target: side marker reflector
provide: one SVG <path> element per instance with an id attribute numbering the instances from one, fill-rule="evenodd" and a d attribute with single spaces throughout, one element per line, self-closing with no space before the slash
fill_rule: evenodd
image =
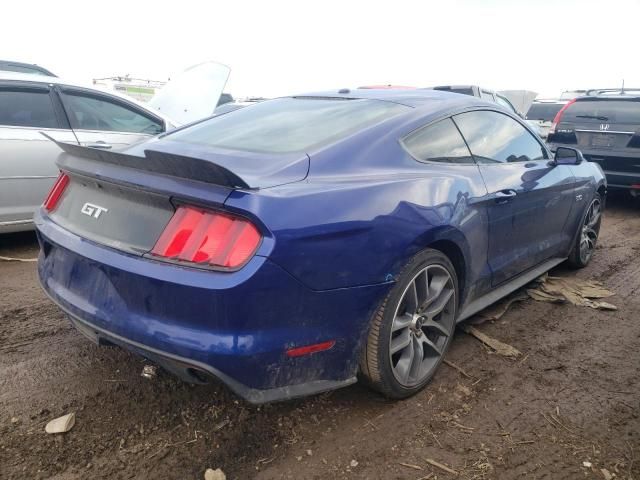
<path id="1" fill-rule="evenodd" d="M 335 340 L 330 340 L 332 341 L 328 341 L 316 344 L 288 349 L 286 352 L 287 356 L 293 358 L 307 355 L 331 349 L 335 344 Z"/>

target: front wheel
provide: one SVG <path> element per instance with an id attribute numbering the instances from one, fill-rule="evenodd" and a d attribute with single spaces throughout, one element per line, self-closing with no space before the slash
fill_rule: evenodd
<path id="1" fill-rule="evenodd" d="M 440 364 L 454 334 L 458 295 L 458 283 L 455 270 L 449 259 L 439 251 L 427 249 L 414 257 L 405 268 L 381 307 L 374 315 L 360 364 L 361 374 L 372 388 L 391 398 L 405 398 L 421 390 L 431 378 Z"/>
<path id="2" fill-rule="evenodd" d="M 576 241 L 570 254 L 567 262 L 574 268 L 583 268 L 589 263 L 594 253 L 600 229 L 602 213 L 602 200 L 600 194 L 596 193 L 594 197 L 586 211 L 578 233 Z"/>

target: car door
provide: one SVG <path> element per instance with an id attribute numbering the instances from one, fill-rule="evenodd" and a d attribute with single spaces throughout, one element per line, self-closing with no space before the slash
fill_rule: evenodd
<path id="1" fill-rule="evenodd" d="M 575 180 L 570 166 L 551 164 L 549 152 L 535 136 L 517 120 L 503 113 L 489 110 L 478 110 L 460 114 L 453 117 L 478 164 L 488 192 L 487 207 L 489 222 L 488 260 L 492 273 L 492 285 L 496 286 L 550 258 L 561 255 L 570 241 L 570 234 L 565 227 L 574 201 Z"/>
<path id="2" fill-rule="evenodd" d="M 11 81 L 13 82 L 0 82 L 0 232 L 27 230 L 31 227 L 33 214 L 46 196 L 59 172 L 55 162 L 60 151 L 59 147 L 43 136 L 41 131 L 60 141 L 75 143 L 75 138 L 60 106 L 52 95 L 48 84 Z"/>
<path id="3" fill-rule="evenodd" d="M 68 87 L 59 87 L 59 95 L 72 128 L 78 140 L 81 145 L 104 149 L 118 149 L 151 137 L 165 131 L 165 124 L 162 119 L 134 104 L 114 96 L 90 90 Z"/>
<path id="4" fill-rule="evenodd" d="M 491 275 L 487 268 L 487 217 L 485 204 L 476 200 L 486 197 L 487 192 L 478 167 L 458 129 L 450 117 L 427 124 L 413 131 L 402 140 L 402 145 L 413 158 L 424 164 L 424 173 L 430 177 L 428 190 L 423 193 L 431 199 L 426 203 L 435 206 L 433 224 L 437 224 L 446 218 L 446 223 L 463 234 L 473 254 L 468 260 L 468 288 L 466 293 L 472 297 L 479 297 L 491 288 Z"/>

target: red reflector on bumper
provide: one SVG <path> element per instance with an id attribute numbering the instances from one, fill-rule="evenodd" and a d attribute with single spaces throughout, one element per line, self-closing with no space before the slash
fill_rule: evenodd
<path id="1" fill-rule="evenodd" d="M 331 349 L 335 344 L 335 340 L 330 340 L 332 341 L 328 341 L 316 344 L 300 347 L 293 348 L 286 351 L 287 357 L 298 357 L 314 353 Z"/>

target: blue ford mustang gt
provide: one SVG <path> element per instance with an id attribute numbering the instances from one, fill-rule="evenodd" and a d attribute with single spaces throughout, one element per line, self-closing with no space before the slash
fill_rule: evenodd
<path id="1" fill-rule="evenodd" d="M 61 143 L 60 177 L 35 218 L 41 249 L 37 271 L 45 292 L 66 312 L 77 329 L 100 344 L 121 346 L 144 356 L 191 382 L 221 381 L 246 400 L 255 403 L 286 399 L 350 385 L 359 378 L 392 399 L 418 392 L 431 379 L 453 337 L 455 325 L 565 260 L 579 268 L 588 263 L 595 249 L 606 192 L 605 179 L 598 165 L 584 161 L 579 151 L 560 147 L 553 156 L 524 122 L 499 106 L 473 97 L 428 90 L 345 90 L 274 99 L 202 121 L 115 153 Z"/>

